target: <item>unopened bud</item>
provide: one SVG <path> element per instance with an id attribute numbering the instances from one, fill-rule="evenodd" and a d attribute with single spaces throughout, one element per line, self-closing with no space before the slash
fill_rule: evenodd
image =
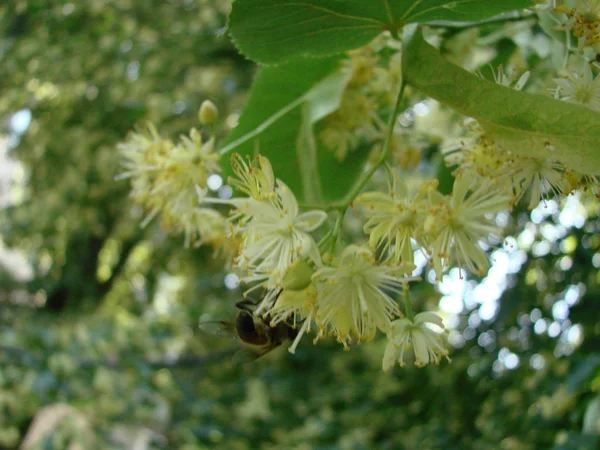
<path id="1" fill-rule="evenodd" d="M 218 112 L 217 108 L 213 102 L 209 100 L 204 100 L 201 105 L 199 112 L 199 120 L 202 125 L 210 125 L 216 120 L 218 116 Z"/>
<path id="2" fill-rule="evenodd" d="M 284 276 L 282 285 L 285 290 L 290 290 L 297 291 L 305 289 L 306 287 L 310 285 L 313 272 L 312 268 L 305 259 L 298 261 L 289 268 Z"/>

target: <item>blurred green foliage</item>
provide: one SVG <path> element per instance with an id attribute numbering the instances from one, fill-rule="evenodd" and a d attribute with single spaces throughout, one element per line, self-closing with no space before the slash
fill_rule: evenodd
<path id="1" fill-rule="evenodd" d="M 0 121 L 4 133 L 13 136 L 12 156 L 24 163 L 28 175 L 24 200 L 0 211 L 0 234 L 8 246 L 23 249 L 34 269 L 34 277 L 25 284 L 0 276 L 0 448 L 16 448 L 44 411 L 60 419 L 36 448 L 63 449 L 78 441 L 82 448 L 131 448 L 133 442 L 147 442 L 147 448 L 214 449 L 520 449 L 592 449 L 600 445 L 591 407 L 598 402 L 600 383 L 599 234 L 598 200 L 590 199 L 579 205 L 584 222 L 568 221 L 552 201 L 531 220 L 530 212 L 514 211 L 507 224 L 520 248 L 518 263 L 509 270 L 497 312 L 482 320 L 480 304 L 469 299 L 480 280 L 466 280 L 464 311 L 453 316 L 453 363 L 419 369 L 410 366 L 386 374 L 380 370 L 384 341 L 344 352 L 335 344 L 301 345 L 294 357 L 280 349 L 245 367 L 230 367 L 228 342 L 200 334 L 197 327 L 199 317 L 230 318 L 238 292 L 223 288 L 223 272 L 206 250 L 182 249 L 182 236 L 167 236 L 156 223 L 140 231 L 142 212 L 129 204 L 127 182 L 114 180 L 120 166 L 116 145 L 137 124 L 150 120 L 160 125 L 161 133 L 176 136 L 197 125 L 197 109 L 204 98 L 211 98 L 232 125 L 254 68 L 231 45 L 224 32 L 228 2 L 192 0 L 87 0 L 83 2 L 16 0 L 0 7 Z M 431 283 L 420 283 L 412 290 L 417 308 L 436 308 L 441 296 Z M 11 115 L 27 108 L 33 117 L 27 131 L 19 136 L 11 127 Z M 224 135 L 227 125 L 215 132 Z"/>
<path id="2" fill-rule="evenodd" d="M 28 288 L 32 293 L 43 288 L 47 307 L 59 310 L 69 306 L 80 308 L 84 301 L 97 302 L 109 291 L 136 245 L 146 237 L 138 229 L 140 211 L 132 210 L 127 200 L 128 182 L 113 180 L 119 169 L 119 158 L 116 146 L 134 126 L 150 121 L 161 124 L 161 132 L 173 136 L 187 132 L 197 121 L 197 111 L 202 100 L 209 97 L 227 111 L 239 101 L 234 94 L 249 82 L 250 65 L 239 56 L 222 32 L 228 7 L 227 2 L 200 2 L 92 1 L 80 3 L 55 2 L 52 8 L 43 1 L 18 1 L 2 6 L 0 28 L 3 38 L 1 76 L 3 80 L 0 115 L 6 119 L 15 111 L 27 109 L 32 113 L 32 121 L 13 153 L 28 168 L 27 201 L 3 211 L 2 232 L 8 246 L 17 245 L 31 255 L 37 276 Z M 172 245 L 160 244 L 169 251 L 156 256 L 165 264 Z"/>

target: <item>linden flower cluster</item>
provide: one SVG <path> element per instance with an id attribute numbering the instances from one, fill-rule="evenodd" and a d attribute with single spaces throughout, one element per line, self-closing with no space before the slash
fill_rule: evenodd
<path id="1" fill-rule="evenodd" d="M 457 165 L 451 194 L 440 193 L 436 179 L 413 187 L 398 171 L 416 172 L 421 162 L 423 148 L 441 145 L 460 133 L 452 115 L 429 100 L 415 103 L 400 116 L 405 88 L 401 78 L 401 47 L 385 34 L 365 47 L 349 52 L 345 67 L 346 83 L 339 108 L 323 120 L 319 141 L 341 161 L 358 146 L 379 150 L 343 202 L 302 208 L 290 187 L 276 177 L 269 158 L 259 155 L 254 160 L 234 153 L 231 159 L 234 176 L 227 182 L 242 195 L 227 199 L 209 197 L 207 187 L 208 175 L 219 172 L 220 153 L 215 151 L 214 139 L 204 140 L 196 128 L 177 142 L 162 138 L 152 125 L 131 135 L 120 147 L 134 200 L 149 211 L 145 224 L 159 213 L 165 226 L 184 231 L 187 244 L 210 245 L 230 262 L 246 286 L 244 296 L 260 291 L 254 312 L 274 326 L 283 323 L 299 328 L 289 350 L 293 354 L 303 336 L 314 332 L 314 344 L 330 335 L 347 350 L 354 345 L 373 340 L 379 331 L 387 337 L 382 363 L 384 371 L 413 359 L 418 367 L 448 359 L 447 334 L 441 316 L 428 311 L 413 315 L 407 286 L 418 278 L 414 277 L 416 251 L 422 253 L 440 281 L 445 270 L 454 265 L 483 277 L 491 266 L 486 249 L 501 241 L 502 230 L 494 218 L 526 197 L 530 209 L 552 194 L 565 195 L 576 189 L 588 189 L 600 194 L 597 177 L 577 173 L 550 157 L 526 157 L 498 145 L 476 120 L 468 119 L 460 145 L 443 154 L 448 165 Z M 556 87 L 552 92 L 556 98 L 600 111 L 600 76 L 595 77 L 589 62 L 581 56 L 573 56 L 554 80 Z M 556 9 L 568 18 L 563 26 L 579 38 L 580 47 L 599 47 L 600 0 L 573 0 Z M 363 240 L 343 246 L 343 222 L 350 207 L 362 224 Z M 529 76 L 528 71 L 517 80 L 500 69 L 494 76 L 497 84 L 522 90 Z M 369 181 L 384 165 L 387 170 L 388 189 L 362 192 Z M 213 104 L 204 103 L 199 112 L 200 123 L 207 126 L 219 116 Z M 223 154 L 255 135 L 249 132 L 234 143 L 220 149 Z M 424 111 L 439 112 L 428 119 L 405 119 Z M 215 206 L 230 208 L 228 217 L 221 215 Z M 393 131 L 398 121 L 405 125 L 401 131 Z M 328 212 L 338 215 L 334 226 Z M 396 298 L 403 297 L 403 308 Z"/>
<path id="2" fill-rule="evenodd" d="M 292 353 L 305 332 L 310 332 L 314 321 L 318 330 L 314 343 L 328 335 L 332 336 L 347 349 L 352 343 L 372 340 L 378 330 L 386 332 L 390 329 L 393 319 L 400 316 L 400 309 L 389 293 L 397 293 L 410 278 L 405 276 L 405 268 L 377 263 L 371 250 L 363 246 L 350 245 L 329 263 L 320 265 L 315 271 L 306 269 L 305 263 L 301 262 L 290 270 L 288 278 L 294 283 L 284 283 L 284 290 L 265 314 L 271 317 L 272 325 L 291 319 L 293 323 L 304 321 L 297 337 L 290 348 Z"/>
<path id="3" fill-rule="evenodd" d="M 527 192 L 529 199 L 528 208 L 533 209 L 550 194 L 568 193 L 566 189 L 565 168 L 556 160 L 549 158 L 540 158 L 520 156 L 508 150 L 499 148 L 494 140 L 490 139 L 482 128 L 476 121 L 469 119 L 466 123 L 468 137 L 462 142 L 463 146 L 457 151 L 446 156 L 448 164 L 458 164 L 463 175 L 472 179 L 490 182 L 494 184 L 496 189 L 509 196 L 511 205 L 517 204 Z"/>
<path id="4" fill-rule="evenodd" d="M 247 196 L 225 200 L 217 199 L 206 199 L 207 202 L 226 204 L 234 207 L 227 222 L 229 236 L 240 238 L 241 243 L 239 251 L 234 260 L 234 266 L 247 274 L 241 278 L 244 283 L 260 283 L 246 293 L 263 286 L 269 290 L 257 312 L 269 307 L 281 285 L 287 269 L 296 261 L 305 257 L 316 263 L 320 263 L 320 256 L 317 245 L 310 233 L 322 225 L 328 215 L 322 211 L 312 211 L 300 213 L 297 201 L 293 193 L 281 180 L 275 179 L 270 162 L 265 156 L 258 156 L 254 163 L 247 163 L 238 153 L 232 156 L 232 167 L 237 177 L 230 180 L 232 185 Z"/>
<path id="5" fill-rule="evenodd" d="M 241 280 L 250 286 L 245 295 L 259 288 L 263 293 L 255 313 L 269 318 L 272 326 L 285 321 L 301 328 L 290 348 L 292 354 L 303 336 L 315 329 L 315 342 L 331 335 L 347 349 L 354 344 L 372 340 L 380 330 L 390 341 L 382 367 L 388 370 L 396 359 L 403 366 L 405 348 L 414 348 L 415 364 L 421 366 L 447 355 L 442 319 L 432 313 L 404 318 L 395 297 L 413 280 L 412 240 L 426 245 L 440 273 L 451 258 L 470 267 L 485 269 L 485 255 L 473 243 L 490 231 L 483 226 L 476 228 L 471 221 L 490 211 L 485 208 L 485 197 L 474 191 L 465 202 L 465 191 L 453 199 L 436 194 L 433 185 L 427 185 L 412 195 L 397 175 L 394 180 L 394 191 L 390 194 L 366 193 L 355 202 L 366 206 L 371 246 L 350 245 L 331 255 L 322 251 L 312 234 L 325 224 L 328 215 L 322 210 L 301 211 L 294 194 L 285 183 L 275 177 L 270 161 L 262 155 L 250 162 L 235 153 L 231 159 L 235 177 L 228 182 L 245 196 L 229 199 L 207 197 L 206 185 L 208 174 L 217 171 L 218 158 L 211 141 L 203 142 L 195 129 L 177 145 L 159 136 L 154 127 L 149 126 L 146 133 L 134 133 L 120 147 L 128 170 L 123 176 L 131 179 L 135 201 L 152 210 L 151 216 L 161 213 L 164 221 L 170 221 L 185 231 L 187 240 L 210 245 L 233 260 L 233 267 L 242 273 Z M 392 257 L 382 260 L 375 258 L 375 249 L 382 241 Z M 232 208 L 227 220 L 217 211 L 207 206 L 222 203 Z M 432 323 L 441 330 L 434 331 L 429 328 Z"/>
<path id="6" fill-rule="evenodd" d="M 358 245 L 350 245 L 329 263 L 322 266 L 313 272 L 300 263 L 289 272 L 296 283 L 303 279 L 309 285 L 303 289 L 295 289 L 294 283 L 284 284 L 285 288 L 267 313 L 271 318 L 272 326 L 283 321 L 302 324 L 297 337 L 288 351 L 293 353 L 303 335 L 311 331 L 312 323 L 316 324 L 318 331 L 313 343 L 330 334 L 349 351 L 350 344 L 373 340 L 378 330 L 387 335 L 388 341 L 382 364 L 384 370 L 389 370 L 397 360 L 400 366 L 404 366 L 404 352 L 413 347 L 415 364 L 420 368 L 429 363 L 439 363 L 441 357 L 448 357 L 445 329 L 441 317 L 431 312 L 418 314 L 413 320 L 403 317 L 396 302 L 390 296 L 406 289 L 408 281 L 415 279 L 406 275 L 413 268 L 408 265 L 397 265 L 378 262 L 369 248 Z M 431 324 L 437 325 L 438 330 L 431 330 Z"/>
<path id="7" fill-rule="evenodd" d="M 467 177 L 478 183 L 490 183 L 498 192 L 502 192 L 508 196 L 510 206 L 515 205 L 527 195 L 529 199 L 527 205 L 530 210 L 537 207 L 540 202 L 552 196 L 566 195 L 575 190 L 590 191 L 597 194 L 598 184 L 596 176 L 580 174 L 571 169 L 566 168 L 563 164 L 552 158 L 527 157 L 519 155 L 509 150 L 498 147 L 494 140 L 490 138 L 476 121 L 469 119 L 466 124 L 468 136 L 462 143 L 462 147 L 456 151 L 446 154 L 446 160 L 449 165 L 459 165 L 462 176 Z"/>
<path id="8" fill-rule="evenodd" d="M 397 348 L 414 345 L 417 365 L 439 361 L 439 356 L 447 354 L 441 335 L 434 335 L 424 324 L 431 320 L 410 322 L 410 336 L 399 342 L 395 337 L 402 327 L 394 325 L 394 320 L 402 317 L 399 306 L 391 296 L 399 293 L 412 278 L 409 274 L 415 265 L 388 261 L 383 263 L 377 260 L 372 249 L 361 245 L 349 245 L 335 256 L 322 254 L 312 234 L 326 222 L 326 212 L 316 210 L 300 212 L 294 193 L 281 181 L 275 178 L 270 162 L 265 156 L 258 156 L 254 162 L 248 162 L 238 155 L 233 155 L 232 164 L 236 177 L 229 182 L 247 196 L 227 200 L 207 199 L 208 202 L 227 204 L 233 207 L 228 223 L 230 236 L 240 236 L 241 244 L 233 266 L 244 272 L 241 281 L 254 285 L 245 292 L 245 296 L 257 288 L 265 291 L 255 313 L 270 318 L 272 327 L 283 321 L 301 327 L 289 351 L 293 353 L 302 337 L 316 327 L 317 332 L 314 343 L 330 334 L 348 350 L 353 343 L 373 340 L 378 330 L 391 337 Z M 390 357 L 388 353 L 385 368 L 389 368 Z M 423 347 L 429 356 L 422 355 Z M 401 362 L 403 353 L 397 356 Z M 439 318 L 434 323 L 442 324 Z"/>
<path id="9" fill-rule="evenodd" d="M 394 174 L 391 192 L 387 194 L 382 192 L 369 192 L 359 195 L 355 203 L 361 209 L 366 221 L 363 229 L 369 236 L 369 245 L 374 249 L 378 249 L 387 255 L 388 260 L 396 264 L 406 264 L 413 265 L 415 248 L 423 251 L 435 269 L 437 277 L 441 279 L 443 271 L 453 263 L 466 267 L 473 273 L 485 274 L 489 267 L 488 257 L 479 243 L 490 237 L 499 237 L 502 231 L 486 217 L 509 208 L 509 197 L 500 191 L 491 182 L 473 183 L 473 178 L 459 174 L 455 182 L 452 194 L 447 196 L 443 195 L 436 189 L 437 183 L 431 182 L 423 185 L 415 192 L 411 192 L 399 176 Z"/>
<path id="10" fill-rule="evenodd" d="M 483 184 L 492 183 L 497 190 L 509 196 L 511 206 L 517 204 L 527 193 L 529 197 L 528 208 L 533 209 L 543 200 L 551 196 L 567 195 L 575 190 L 589 191 L 598 194 L 598 184 L 596 176 L 580 174 L 552 158 L 529 157 L 518 155 L 510 149 L 500 148 L 475 119 L 467 119 L 465 123 L 466 137 L 462 139 L 458 148 L 450 146 L 446 151 L 445 159 L 448 165 L 458 165 L 462 175 Z M 590 66 L 582 56 L 572 55 L 566 68 L 559 73 L 560 78 L 556 78 L 557 88 L 552 90 L 556 98 L 600 110 L 600 75 L 594 79 Z M 505 74 L 501 68 L 495 75 L 496 83 L 519 90 L 523 88 L 529 77 L 529 72 L 525 72 L 515 83 L 514 76 Z M 548 143 L 548 150 L 552 148 Z"/>
<path id="11" fill-rule="evenodd" d="M 569 30 L 578 38 L 578 48 L 581 52 L 587 45 L 591 47 L 598 53 L 600 53 L 600 0 L 570 0 L 559 6 L 554 8 L 556 12 L 566 14 L 566 19 L 558 28 Z"/>
<path id="12" fill-rule="evenodd" d="M 390 342 L 382 365 L 387 371 L 396 359 L 403 366 L 405 349 L 413 347 L 417 366 L 438 362 L 447 353 L 441 318 L 432 313 L 416 316 L 414 320 L 404 318 L 394 297 L 407 287 L 413 267 L 410 237 L 400 228 L 396 244 L 386 223 L 402 225 L 410 222 L 397 208 L 390 211 L 386 194 L 374 199 L 371 210 L 372 244 L 387 239 L 390 252 L 399 258 L 378 261 L 372 248 L 362 245 L 349 245 L 334 256 L 322 253 L 312 234 L 325 223 L 328 214 L 319 210 L 301 212 L 294 194 L 283 181 L 276 178 L 269 160 L 262 155 L 250 162 L 235 153 L 231 159 L 235 177 L 228 182 L 245 196 L 229 199 L 207 197 L 206 185 L 208 174 L 217 171 L 218 156 L 214 151 L 213 141 L 203 142 L 196 129 L 177 144 L 160 137 L 153 126 L 149 126 L 147 132 L 134 132 L 120 148 L 128 170 L 121 176 L 131 178 L 133 199 L 152 210 L 150 218 L 161 212 L 164 221 L 184 229 L 187 240 L 210 245 L 233 260 L 233 267 L 242 273 L 241 280 L 250 286 L 245 295 L 259 288 L 264 292 L 255 313 L 269 318 L 273 327 L 282 321 L 301 327 L 289 351 L 293 353 L 304 334 L 316 329 L 315 342 L 331 335 L 348 350 L 352 344 L 373 340 L 378 330 L 388 336 Z M 452 226 L 435 232 L 450 233 L 447 243 L 481 236 L 469 228 L 469 209 L 461 209 L 424 188 L 412 198 L 400 178 L 396 176 L 393 196 L 398 196 L 400 206 L 446 217 L 452 214 L 453 208 L 467 220 L 465 236 Z M 440 259 L 449 257 L 453 249 L 440 241 L 435 254 Z M 225 204 L 232 208 L 228 219 L 206 205 Z M 423 242 L 436 243 L 424 224 L 420 222 Z M 431 331 L 430 324 L 436 324 L 442 332 Z M 383 215 L 374 214 L 376 206 Z M 361 201 L 371 198 L 366 193 Z"/>
<path id="13" fill-rule="evenodd" d="M 401 54 L 388 36 L 382 35 L 370 44 L 360 49 L 348 52 L 348 59 L 344 68 L 348 74 L 348 82 L 343 94 L 340 107 L 325 119 L 325 127 L 318 137 L 326 147 L 334 152 L 337 159 L 343 161 L 349 151 L 355 150 L 362 141 L 371 143 L 383 140 L 385 125 L 381 121 L 378 110 L 382 104 L 392 106 L 395 98 L 393 93 L 397 92 L 401 79 Z M 387 65 L 383 66 L 381 61 L 387 61 Z M 387 55 L 390 51 L 394 53 L 391 56 Z"/>
<path id="14" fill-rule="evenodd" d="M 207 193 L 206 187 L 209 174 L 220 172 L 219 161 L 220 155 L 214 151 L 214 138 L 204 142 L 198 129 L 192 128 L 188 136 L 181 136 L 179 142 L 175 143 L 160 136 L 153 125 L 149 124 L 146 129 L 131 133 L 126 141 L 118 146 L 124 160 L 122 164 L 125 170 L 118 178 L 130 178 L 132 187 L 131 195 L 136 203 L 150 211 L 142 225 L 146 225 L 159 214 L 166 229 L 174 228 L 184 231 L 186 246 L 192 243 L 196 245 L 208 244 L 224 255 L 229 255 L 234 249 L 233 243 L 225 239 L 225 218 L 216 211 L 199 207 Z"/>

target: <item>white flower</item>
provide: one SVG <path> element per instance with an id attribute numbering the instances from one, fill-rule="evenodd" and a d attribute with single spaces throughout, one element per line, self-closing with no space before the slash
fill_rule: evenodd
<path id="1" fill-rule="evenodd" d="M 320 329 L 319 337 L 323 337 L 328 329 L 347 349 L 354 335 L 359 341 L 373 339 L 377 329 L 387 329 L 393 317 L 401 315 L 398 306 L 387 292 L 399 292 L 403 283 L 408 280 L 401 268 L 377 264 L 372 252 L 368 248 L 352 245 L 345 249 L 334 266 L 321 268 L 312 276 L 317 288 L 317 315 L 315 320 Z"/>
<path id="2" fill-rule="evenodd" d="M 256 159 L 257 164 L 247 164 L 241 155 L 234 153 L 231 158 L 231 163 L 233 170 L 237 177 L 228 180 L 232 186 L 250 197 L 258 200 L 262 200 L 273 195 L 275 187 L 275 178 L 269 159 L 259 154 Z"/>
<path id="3" fill-rule="evenodd" d="M 505 149 L 498 146 L 495 141 L 485 134 L 478 122 L 471 120 L 466 124 L 470 137 L 462 142 L 462 150 L 446 155 L 447 164 L 459 164 L 462 176 L 475 182 L 480 177 L 494 182 L 497 190 L 502 190 L 511 196 L 510 200 L 511 204 L 517 204 L 527 192 L 529 199 L 529 208 L 534 209 L 540 201 L 552 194 L 556 195 L 567 192 L 565 178 L 565 169 L 559 162 L 550 158 L 527 157 L 515 154 L 509 149 Z M 552 148 L 550 143 L 545 143 L 548 149 Z"/>
<path id="4" fill-rule="evenodd" d="M 263 313 L 269 309 L 275 299 L 275 293 L 279 291 L 284 276 L 288 268 L 300 258 L 307 257 L 316 264 L 320 264 L 320 254 L 316 243 L 310 233 L 322 225 L 328 215 L 322 211 L 311 211 L 300 213 L 296 199 L 292 191 L 278 179 L 274 197 L 258 201 L 251 198 L 243 204 L 245 220 L 238 223 L 236 230 L 242 237 L 242 245 L 235 265 L 248 273 L 240 279 L 246 283 L 260 282 L 268 290 L 256 312 Z"/>
<path id="5" fill-rule="evenodd" d="M 239 225 L 237 231 L 241 233 L 244 239 L 242 248 L 238 260 L 239 267 L 243 268 L 254 267 L 260 270 L 278 270 L 283 275 L 290 264 L 300 257 L 307 256 L 314 261 L 319 261 L 320 257 L 316 243 L 309 233 L 318 228 L 325 220 L 327 216 L 324 211 L 311 211 L 299 213 L 298 203 L 292 191 L 281 181 L 277 180 L 276 196 L 272 199 L 250 202 L 245 204 L 245 213 L 250 219 Z"/>
<path id="6" fill-rule="evenodd" d="M 393 322 L 388 333 L 388 337 L 389 341 L 386 347 L 382 364 L 384 372 L 389 370 L 397 360 L 400 366 L 405 366 L 404 353 L 406 348 L 411 344 L 414 351 L 415 357 L 415 365 L 422 367 L 431 362 L 438 365 L 441 355 L 448 359 L 448 352 L 445 346 L 442 334 L 434 331 L 426 325 L 432 323 L 443 330 L 444 326 L 441 317 L 431 312 L 425 312 L 416 315 L 413 321 L 406 319 L 400 319 Z"/>
<path id="7" fill-rule="evenodd" d="M 206 199 L 207 203 L 229 204 L 235 208 L 228 221 L 231 225 L 230 233 L 242 237 L 242 245 L 235 264 L 240 268 L 255 273 L 263 273 L 276 272 L 282 277 L 289 266 L 299 258 L 306 256 L 315 262 L 320 262 L 320 256 L 317 245 L 310 233 L 322 225 L 327 217 L 325 212 L 316 210 L 300 213 L 298 203 L 294 194 L 281 180 L 275 179 L 268 159 L 262 155 L 258 159 L 260 167 L 249 165 L 239 155 L 235 155 L 232 162 L 238 178 L 229 181 L 243 192 L 247 193 L 249 197 L 229 199 Z"/>
<path id="8" fill-rule="evenodd" d="M 276 301 L 269 313 L 271 316 L 271 326 L 275 326 L 278 323 L 288 321 L 291 317 L 294 328 L 299 321 L 303 322 L 297 335 L 289 349 L 289 353 L 294 353 L 297 346 L 303 335 L 311 331 L 311 325 L 315 316 L 317 292 L 315 286 L 311 284 L 305 289 L 299 291 L 289 290 L 285 290 L 278 296 Z"/>
<path id="9" fill-rule="evenodd" d="M 119 178 L 135 177 L 158 168 L 158 157 L 160 154 L 170 150 L 174 145 L 170 140 L 162 139 L 153 124 L 147 123 L 146 130 L 142 129 L 129 133 L 126 141 L 118 144 L 117 147 L 124 159 L 121 165 L 129 170 L 119 175 Z"/>
<path id="10" fill-rule="evenodd" d="M 575 0 L 574 8 L 578 10 L 588 18 L 590 22 L 596 20 L 600 20 L 600 0 Z"/>
<path id="11" fill-rule="evenodd" d="M 151 210 L 149 221 L 165 206 L 167 199 L 161 196 L 151 195 L 156 187 L 156 180 L 161 170 L 161 155 L 169 153 L 174 146 L 173 141 L 162 139 L 153 125 L 149 123 L 146 128 L 130 133 L 125 142 L 120 143 L 117 147 L 123 158 L 122 165 L 126 170 L 116 177 L 119 179 L 130 178 L 132 186 L 132 196 L 136 202 Z"/>
<path id="12" fill-rule="evenodd" d="M 594 79 L 591 67 L 584 58 L 577 56 L 572 56 L 569 61 L 565 74 L 562 78 L 555 78 L 554 80 L 558 86 L 556 90 L 557 95 L 562 99 L 569 102 L 581 104 L 595 110 L 600 110 L 600 75 Z"/>
<path id="13" fill-rule="evenodd" d="M 471 272 L 481 274 L 485 273 L 489 266 L 488 257 L 477 243 L 491 236 L 500 236 L 500 228 L 492 224 L 485 216 L 509 208 L 509 197 L 500 191 L 489 181 L 475 180 L 468 176 L 460 175 L 455 180 L 452 194 L 449 198 L 444 196 L 434 189 L 430 189 L 430 200 L 432 212 L 425 221 L 425 227 L 433 242 L 431 248 L 433 255 L 433 262 L 438 278 L 441 278 L 442 272 L 450 259 L 454 259 L 459 265 L 465 265 Z"/>
<path id="14" fill-rule="evenodd" d="M 254 164 L 247 164 L 240 155 L 233 155 L 232 164 L 237 177 L 229 182 L 250 197 L 227 199 L 207 199 L 206 203 L 218 203 L 231 205 L 235 208 L 229 219 L 229 232 L 232 237 L 240 237 L 241 241 L 239 253 L 235 259 L 235 266 L 247 273 L 240 278 L 245 284 L 258 283 L 244 294 L 253 290 L 263 288 L 267 291 L 255 312 L 259 314 L 267 314 L 282 286 L 283 278 L 288 268 L 299 259 L 306 257 L 316 264 L 320 264 L 320 255 L 318 247 L 310 233 L 322 225 L 327 217 L 325 212 L 316 210 L 300 213 L 298 203 L 294 194 L 282 181 L 275 178 L 268 158 L 260 155 Z"/>
<path id="15" fill-rule="evenodd" d="M 193 128 L 189 132 L 189 137 L 184 135 L 180 136 L 180 143 L 171 150 L 170 154 L 166 157 L 165 168 L 169 171 L 177 171 L 180 177 L 188 180 L 186 185 L 197 185 L 202 188 L 206 188 L 208 176 L 221 171 L 219 163 L 221 157 L 219 153 L 215 152 L 215 141 L 213 136 L 204 143 L 200 133 L 197 129 Z"/>
<path id="16" fill-rule="evenodd" d="M 529 202 L 528 207 L 531 209 L 537 207 L 541 200 L 547 198 L 549 193 L 556 195 L 563 193 L 566 189 L 566 185 L 564 175 L 564 166 L 559 162 L 549 158 L 542 158 L 528 157 L 513 155 L 510 159 L 505 162 L 498 172 L 497 179 L 499 183 L 508 182 L 515 196 L 514 204 L 518 202 L 526 192 L 529 192 Z"/>
<path id="17" fill-rule="evenodd" d="M 381 192 L 368 192 L 360 195 L 355 202 L 358 206 L 362 206 L 364 210 L 363 214 L 368 218 L 364 226 L 364 232 L 369 234 L 369 246 L 374 250 L 383 243 L 383 251 L 389 251 L 395 262 L 413 264 L 413 254 L 412 239 L 417 239 L 420 234 L 423 210 L 428 205 L 424 202 L 426 190 L 424 186 L 415 193 L 411 193 L 401 178 L 394 172 L 393 179 L 392 193 L 388 194 Z"/>
<path id="18" fill-rule="evenodd" d="M 126 169 L 119 178 L 131 178 L 133 199 L 151 211 L 142 224 L 144 226 L 162 211 L 164 226 L 186 228 L 186 245 L 190 242 L 194 218 L 192 212 L 198 205 L 197 191 L 202 193 L 200 200 L 204 197 L 208 175 L 220 171 L 219 161 L 220 155 L 214 151 L 214 139 L 203 142 L 201 135 L 196 129 L 191 129 L 189 136 L 181 136 L 180 142 L 176 145 L 171 141 L 160 137 L 153 125 L 149 124 L 146 131 L 139 131 L 130 134 L 126 142 L 119 144 L 118 148 L 124 158 L 123 165 Z"/>
<path id="19" fill-rule="evenodd" d="M 576 0 L 559 5 L 553 9 L 557 12 L 564 13 L 569 17 L 562 21 L 555 29 L 570 30 L 578 39 L 578 50 L 583 51 L 585 46 L 591 46 L 596 51 L 600 40 L 600 0 Z"/>

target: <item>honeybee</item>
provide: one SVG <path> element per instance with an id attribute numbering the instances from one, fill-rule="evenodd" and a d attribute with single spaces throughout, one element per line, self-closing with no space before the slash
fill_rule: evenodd
<path id="1" fill-rule="evenodd" d="M 245 345 L 233 355 L 232 362 L 236 364 L 243 364 L 254 360 L 268 353 L 288 341 L 292 341 L 298 336 L 298 330 L 285 322 L 281 322 L 272 327 L 266 319 L 254 315 L 255 304 L 252 300 L 246 299 L 235 303 L 238 310 L 234 323 L 226 321 L 208 321 L 199 323 L 199 327 L 207 333 L 218 336 L 226 336 L 237 338 Z"/>

